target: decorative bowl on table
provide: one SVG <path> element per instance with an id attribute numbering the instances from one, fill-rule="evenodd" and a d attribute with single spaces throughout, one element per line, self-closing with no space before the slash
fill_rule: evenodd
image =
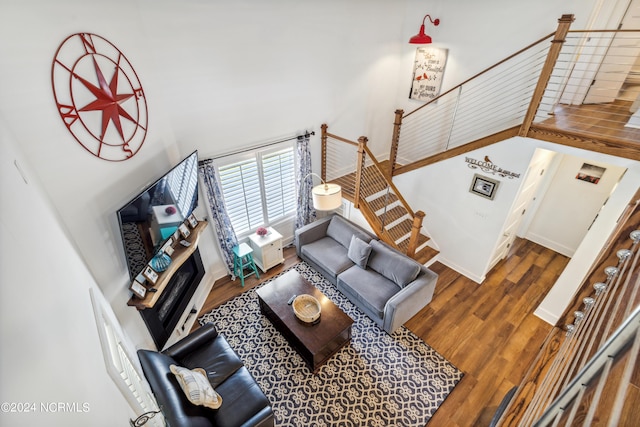
<path id="1" fill-rule="evenodd" d="M 293 302 L 292 306 L 294 313 L 298 319 L 306 323 L 314 323 L 320 318 L 321 310 L 321 306 L 318 300 L 312 296 L 307 294 L 297 295 Z"/>

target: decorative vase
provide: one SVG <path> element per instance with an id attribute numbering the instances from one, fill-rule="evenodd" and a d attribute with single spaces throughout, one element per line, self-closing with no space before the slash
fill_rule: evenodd
<path id="1" fill-rule="evenodd" d="M 151 259 L 150 264 L 153 269 L 158 272 L 162 272 L 166 270 L 172 261 L 169 255 L 164 252 L 158 254 Z"/>

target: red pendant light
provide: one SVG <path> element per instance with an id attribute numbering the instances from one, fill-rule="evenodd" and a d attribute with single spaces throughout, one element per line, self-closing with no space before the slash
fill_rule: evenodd
<path id="1" fill-rule="evenodd" d="M 425 23 L 427 17 L 430 21 L 434 26 L 439 26 L 440 20 L 438 19 L 433 20 L 428 13 L 424 18 L 418 34 L 410 38 L 409 43 L 412 44 L 428 44 L 432 43 L 432 38 L 425 33 Z"/>

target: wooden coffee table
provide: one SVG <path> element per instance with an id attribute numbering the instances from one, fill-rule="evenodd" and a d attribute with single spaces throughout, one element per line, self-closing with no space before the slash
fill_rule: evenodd
<path id="1" fill-rule="evenodd" d="M 303 358 L 313 373 L 335 353 L 350 341 L 353 320 L 295 270 L 291 270 L 267 284 L 257 290 L 261 311 L 274 325 Z M 313 324 L 304 323 L 295 316 L 292 306 L 288 304 L 292 295 L 308 294 L 313 296 L 320 302 L 322 309 L 319 323 Z"/>

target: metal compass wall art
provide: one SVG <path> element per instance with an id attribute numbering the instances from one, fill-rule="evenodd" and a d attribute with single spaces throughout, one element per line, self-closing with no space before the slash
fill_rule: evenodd
<path id="1" fill-rule="evenodd" d="M 53 62 L 51 74 L 53 91 L 58 111 L 65 125 L 74 137 L 85 149 L 98 158 L 110 161 L 123 161 L 133 157 L 140 149 L 147 135 L 148 115 L 146 99 L 142 86 L 132 65 L 122 52 L 113 44 L 101 36 L 89 33 L 76 33 L 66 38 L 57 49 Z"/>

